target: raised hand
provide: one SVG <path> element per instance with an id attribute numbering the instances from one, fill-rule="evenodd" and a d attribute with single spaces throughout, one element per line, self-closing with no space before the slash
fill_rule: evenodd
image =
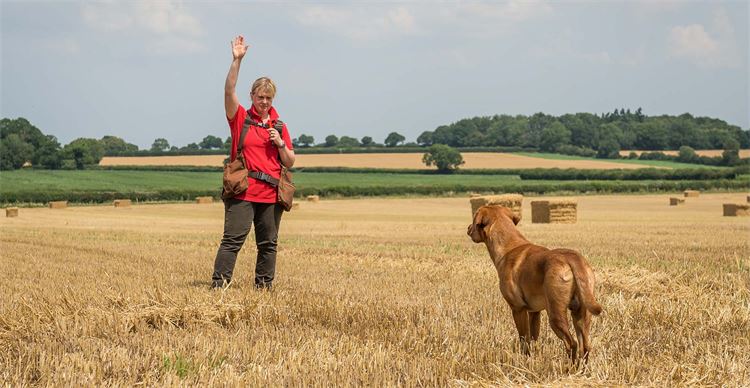
<path id="1" fill-rule="evenodd" d="M 249 46 L 245 44 L 243 36 L 239 35 L 231 42 L 231 45 L 234 59 L 242 59 L 246 53 Z"/>

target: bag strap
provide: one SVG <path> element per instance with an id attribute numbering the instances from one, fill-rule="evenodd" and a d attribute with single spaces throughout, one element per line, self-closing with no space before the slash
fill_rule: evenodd
<path id="1" fill-rule="evenodd" d="M 237 148 L 237 156 L 241 155 L 241 153 L 244 143 L 244 139 L 248 130 L 250 126 L 254 123 L 248 110 L 248 112 L 244 122 L 243 125 L 239 141 Z"/>
<path id="2" fill-rule="evenodd" d="M 275 124 L 274 127 L 279 133 L 279 134 L 282 138 L 283 141 L 283 138 L 284 122 L 278 119 L 277 119 Z M 286 168 L 283 164 L 280 154 L 280 149 L 278 149 L 278 157 L 280 164 L 282 168 Z"/>

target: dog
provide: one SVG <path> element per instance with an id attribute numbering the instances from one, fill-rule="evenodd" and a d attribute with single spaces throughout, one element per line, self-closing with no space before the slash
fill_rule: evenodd
<path id="1" fill-rule="evenodd" d="M 599 315 L 603 309 L 594 296 L 595 279 L 593 271 L 583 256 L 574 250 L 566 249 L 550 249 L 532 244 L 515 228 L 521 219 L 506 207 L 495 205 L 479 207 L 467 232 L 474 243 L 485 243 L 498 274 L 502 296 L 510 306 L 521 344 L 521 351 L 530 356 L 530 343 L 538 339 L 540 328 L 540 311 L 547 310 L 550 325 L 555 334 L 564 341 L 567 354 L 575 362 L 582 346 L 582 357 L 586 361 L 591 350 L 590 331 L 592 314 Z M 567 309 L 570 309 L 577 338 L 571 337 Z"/>

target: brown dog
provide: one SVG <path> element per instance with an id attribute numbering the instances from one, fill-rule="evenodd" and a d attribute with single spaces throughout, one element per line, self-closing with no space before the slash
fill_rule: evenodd
<path id="1" fill-rule="evenodd" d="M 583 356 L 586 360 L 591 349 L 590 336 L 591 314 L 599 315 L 603 309 L 596 301 L 593 293 L 595 281 L 593 272 L 583 256 L 575 251 L 567 249 L 550 249 L 530 243 L 515 227 L 520 220 L 510 209 L 497 205 L 480 207 L 476 213 L 467 233 L 475 243 L 485 243 L 499 276 L 501 294 L 511 307 L 523 352 L 530 355 L 529 342 L 538 339 L 540 328 L 540 311 L 547 309 L 550 326 L 557 336 L 565 342 L 565 347 L 571 359 L 576 360 L 579 345 L 583 347 Z M 578 341 L 571 337 L 566 309 L 571 310 Z"/>

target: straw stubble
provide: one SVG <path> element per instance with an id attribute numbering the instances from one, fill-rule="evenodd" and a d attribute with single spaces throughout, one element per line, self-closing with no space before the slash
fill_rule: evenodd
<path id="1" fill-rule="evenodd" d="M 384 199 L 323 201 L 283 215 L 275 292 L 255 292 L 252 277 L 255 254 L 252 233 L 239 255 L 234 283 L 225 291 L 208 291 L 209 279 L 223 224 L 223 206 L 184 204 L 134 206 L 126 213 L 108 206 L 80 207 L 70 212 L 24 208 L 24 218 L 0 219 L 0 267 L 6 269 L 0 291 L 0 379 L 7 385 L 231 385 L 392 386 L 396 385 L 665 386 L 747 386 L 750 382 L 750 338 L 748 235 L 750 227 L 743 219 L 721 216 L 717 206 L 745 197 L 729 194 L 705 194 L 690 212 L 670 213 L 663 196 L 585 197 L 579 200 L 580 218 L 575 225 L 539 225 L 522 221 L 518 228 L 532 241 L 545 246 L 577 249 L 587 257 L 597 276 L 596 295 L 606 312 L 593 320 L 593 351 L 588 368 L 577 370 L 570 365 L 543 312 L 541 337 L 528 358 L 517 351 L 517 335 L 508 306 L 499 295 L 497 274 L 484 247 L 470 241 L 465 232 L 470 221 L 464 198 Z"/>

